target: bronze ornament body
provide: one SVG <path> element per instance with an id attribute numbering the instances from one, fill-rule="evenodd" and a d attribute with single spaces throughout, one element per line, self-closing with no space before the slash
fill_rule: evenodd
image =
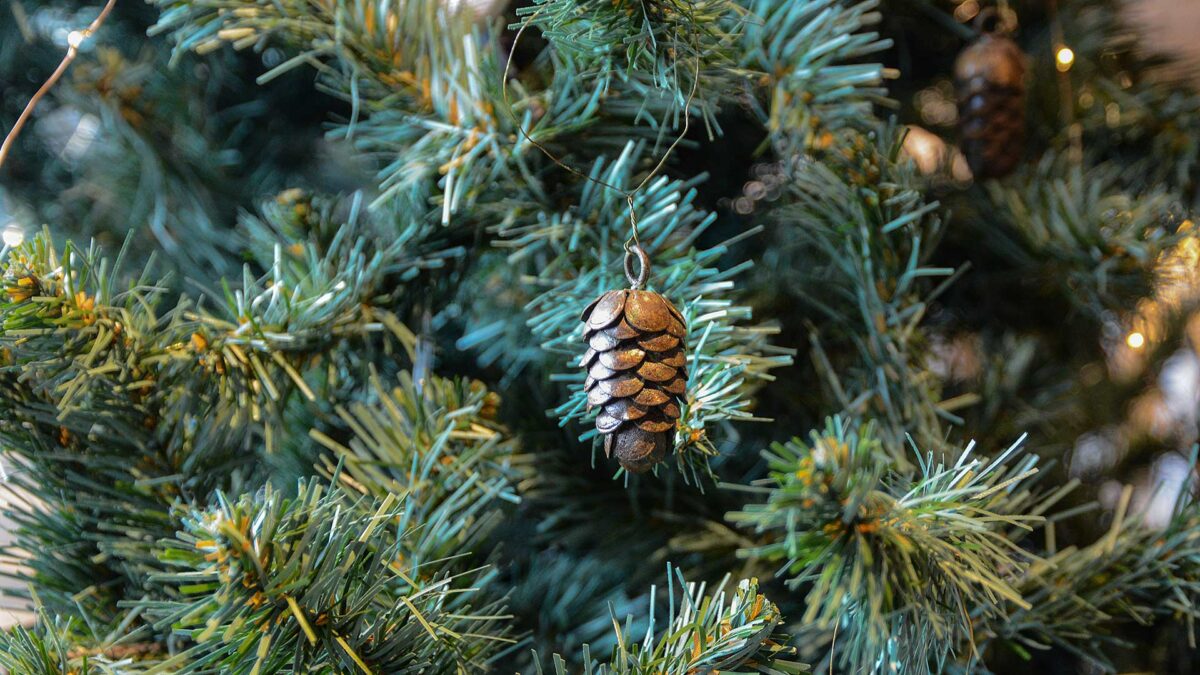
<path id="1" fill-rule="evenodd" d="M 606 456 L 616 456 L 622 467 L 633 473 L 645 472 L 663 459 L 668 448 L 673 445 L 676 425 L 681 413 L 680 403 L 686 390 L 687 373 L 685 348 L 687 331 L 684 317 L 674 305 L 659 293 L 635 289 L 607 291 L 584 309 L 581 319 L 585 324 L 584 337 L 589 347 L 580 364 L 587 372 L 585 383 L 589 411 L 596 407 L 601 409 L 595 421 L 597 431 L 603 434 Z"/>

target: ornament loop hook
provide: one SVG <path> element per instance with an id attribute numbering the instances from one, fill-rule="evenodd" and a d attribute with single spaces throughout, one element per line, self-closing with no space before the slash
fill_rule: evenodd
<path id="1" fill-rule="evenodd" d="M 982 35 L 990 35 L 1007 36 L 1012 34 L 1016 31 L 1018 24 L 1016 13 L 1010 8 L 1003 6 L 1001 7 L 987 7 L 981 10 L 973 22 L 975 30 Z"/>
<path id="2" fill-rule="evenodd" d="M 642 247 L 637 242 L 631 245 L 627 243 L 625 248 L 624 265 L 625 274 L 632 290 L 640 290 L 645 285 L 649 275 L 650 265 L 649 257 Z M 638 264 L 638 272 L 634 274 L 633 263 L 636 257 Z"/>

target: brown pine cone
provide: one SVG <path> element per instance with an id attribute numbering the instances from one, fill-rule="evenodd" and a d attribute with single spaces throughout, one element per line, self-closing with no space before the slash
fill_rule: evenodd
<path id="1" fill-rule="evenodd" d="M 633 473 L 644 472 L 663 459 L 668 447 L 673 445 L 676 424 L 680 416 L 680 400 L 686 389 L 685 320 L 681 313 L 659 293 L 642 290 L 617 290 L 607 292 L 588 306 L 581 315 L 589 348 L 580 364 L 588 370 L 585 385 L 589 411 L 596 405 L 602 408 L 596 419 L 596 428 L 603 436 L 606 455 L 615 455 L 624 468 Z"/>
<path id="2" fill-rule="evenodd" d="M 1012 40 L 1003 35 L 984 33 L 979 39 L 960 54 L 955 65 L 955 81 L 959 114 L 960 147 L 976 179 L 998 178 L 1011 174 L 1022 158 L 1025 133 L 1025 115 L 1024 54 Z"/>

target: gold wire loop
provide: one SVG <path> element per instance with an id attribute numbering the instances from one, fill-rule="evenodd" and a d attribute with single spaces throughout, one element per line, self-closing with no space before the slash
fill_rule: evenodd
<path id="1" fill-rule="evenodd" d="M 981 35 L 987 34 L 1002 35 L 1010 35 L 1016 31 L 1018 24 L 1016 13 L 1005 2 L 1001 5 L 986 7 L 979 12 L 973 23 L 975 31 Z"/>
<path id="2" fill-rule="evenodd" d="M 624 264 L 624 271 L 632 290 L 641 290 L 645 285 L 649 275 L 650 265 L 649 257 L 639 243 L 631 246 L 627 244 L 625 249 Z M 638 269 L 635 275 L 633 265 L 635 258 L 638 264 Z"/>
<path id="3" fill-rule="evenodd" d="M 502 100 L 510 118 L 523 138 L 539 150 L 557 166 L 579 177 L 615 191 L 624 196 L 629 209 L 631 236 L 624 242 L 626 275 L 636 289 L 645 283 L 649 268 L 649 257 L 641 247 L 634 198 L 661 170 L 670 156 L 689 131 L 691 107 L 698 88 L 700 73 L 700 58 L 696 58 L 692 85 L 685 103 L 683 114 L 683 126 L 681 132 L 667 148 L 653 168 L 633 190 L 626 190 L 602 179 L 593 177 L 561 161 L 543 145 L 531 137 L 517 118 L 508 95 L 508 82 L 513 56 L 523 34 L 543 10 L 543 5 L 522 23 L 515 36 L 507 57 L 502 77 Z M 642 265 L 636 282 L 631 270 L 631 255 L 634 251 Z"/>

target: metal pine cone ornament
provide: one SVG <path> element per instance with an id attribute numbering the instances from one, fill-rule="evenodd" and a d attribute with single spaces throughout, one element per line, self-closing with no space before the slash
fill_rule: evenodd
<path id="1" fill-rule="evenodd" d="M 997 30 L 987 31 L 959 55 L 955 65 L 955 76 L 961 149 L 973 174 L 976 179 L 998 178 L 1008 175 L 1016 168 L 1022 156 L 1025 133 L 1025 55 L 1007 35 Z"/>
<path id="2" fill-rule="evenodd" d="M 631 289 L 608 291 L 591 303 L 582 313 L 588 349 L 580 364 L 588 371 L 585 383 L 589 411 L 594 407 L 601 407 L 595 426 L 603 436 L 607 456 L 615 455 L 624 469 L 636 473 L 645 472 L 663 459 L 668 448 L 672 446 L 687 378 L 685 346 L 687 331 L 684 317 L 672 303 L 658 293 L 642 289 L 648 275 L 649 261 L 643 249 L 635 243 L 626 254 L 625 270 Z M 640 272 L 635 276 L 632 270 L 632 260 L 635 254 L 640 264 Z"/>

